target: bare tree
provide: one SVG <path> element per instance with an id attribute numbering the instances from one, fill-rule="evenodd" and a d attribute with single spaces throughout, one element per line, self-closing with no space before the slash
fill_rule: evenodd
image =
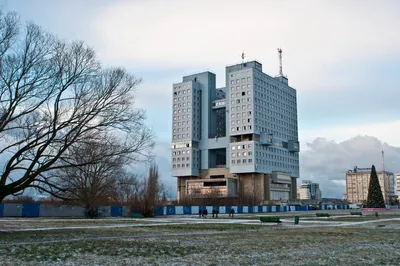
<path id="1" fill-rule="evenodd" d="M 70 151 L 68 164 L 73 164 L 74 166 L 61 168 L 52 172 L 52 178 L 57 180 L 57 183 L 60 189 L 56 195 L 60 198 L 70 201 L 75 204 L 86 208 L 89 217 L 94 217 L 96 208 L 101 205 L 106 205 L 114 200 L 114 196 L 118 185 L 118 179 L 126 173 L 124 168 L 130 160 L 129 151 L 126 147 L 117 144 L 117 140 L 112 140 L 108 137 L 101 141 L 91 139 L 79 146 L 73 146 Z M 63 164 L 63 161 L 58 164 Z"/>
<path id="2" fill-rule="evenodd" d="M 154 216 L 154 210 L 157 204 L 161 203 L 165 198 L 166 191 L 164 185 L 160 182 L 159 177 L 158 166 L 154 163 L 150 166 L 148 175 L 145 179 L 145 183 L 144 192 L 141 203 L 141 209 L 143 216 L 150 217 Z"/>
<path id="3" fill-rule="evenodd" d="M 134 173 L 128 172 L 130 171 L 126 171 L 118 177 L 116 187 L 113 198 L 116 202 L 122 205 L 128 204 L 136 206 L 140 206 L 140 199 L 142 199 L 145 192 L 144 189 L 144 178 Z"/>
<path id="4" fill-rule="evenodd" d="M 20 32 L 18 16 L 13 13 L 5 15 L 0 14 L 0 154 L 2 158 L 0 176 L 0 202 L 8 195 L 15 195 L 30 187 L 38 188 L 54 195 L 56 191 L 62 189 L 47 172 L 73 166 L 84 166 L 87 162 L 82 165 L 73 160 L 68 151 L 73 147 L 84 145 L 88 137 L 104 136 L 105 132 L 111 132 L 130 142 L 130 147 L 137 147 L 132 154 L 137 158 L 148 155 L 153 145 L 153 134 L 143 125 L 144 111 L 133 108 L 135 88 L 141 81 L 121 68 L 104 69 L 96 58 L 93 50 L 87 47 L 81 42 L 66 43 L 47 33 L 35 24 L 30 23 L 26 25 L 25 30 Z"/>

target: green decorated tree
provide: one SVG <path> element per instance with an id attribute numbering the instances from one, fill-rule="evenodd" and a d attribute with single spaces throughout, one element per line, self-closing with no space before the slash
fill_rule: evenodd
<path id="1" fill-rule="evenodd" d="M 375 167 L 373 164 L 371 170 L 371 175 L 369 185 L 368 195 L 366 207 L 369 208 L 385 208 L 385 204 L 381 188 L 379 182 Z"/>

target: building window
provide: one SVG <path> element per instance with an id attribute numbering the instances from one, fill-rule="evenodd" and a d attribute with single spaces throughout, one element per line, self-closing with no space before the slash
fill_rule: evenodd
<path id="1" fill-rule="evenodd" d="M 235 150 L 237 148 L 234 146 L 232 146 L 232 150 Z"/>
<path id="2" fill-rule="evenodd" d="M 231 156 L 234 157 L 237 155 L 234 153 L 232 153 Z"/>
<path id="3" fill-rule="evenodd" d="M 234 163 L 237 161 L 233 160 L 231 162 L 232 164 L 236 164 Z"/>

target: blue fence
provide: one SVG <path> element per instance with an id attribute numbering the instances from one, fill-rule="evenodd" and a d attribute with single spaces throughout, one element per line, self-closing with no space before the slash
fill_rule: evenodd
<path id="1" fill-rule="evenodd" d="M 119 217 L 123 216 L 123 207 L 121 206 L 111 206 L 110 216 L 113 217 Z"/>
<path id="2" fill-rule="evenodd" d="M 199 210 L 203 210 L 207 209 L 209 214 L 214 210 L 218 210 L 220 214 L 227 214 L 232 207 L 235 211 L 235 213 L 258 213 L 291 212 L 295 212 L 308 211 L 313 210 L 311 206 L 248 206 L 157 206 L 155 209 L 155 216 L 172 215 L 183 215 L 198 214 Z M 348 205 L 321 205 L 320 210 L 348 209 Z"/>
<path id="3" fill-rule="evenodd" d="M 264 213 L 287 212 L 291 212 L 308 211 L 312 210 L 312 206 L 156 206 L 154 213 L 156 216 L 171 215 L 195 215 L 199 214 L 199 210 L 203 210 L 207 209 L 208 213 L 212 213 L 212 210 L 218 210 L 220 214 L 228 214 L 229 210 L 233 209 L 237 213 Z M 57 206 L 42 204 L 0 204 L 0 217 L 57 217 L 61 216 L 68 217 L 82 217 L 87 216 L 86 210 L 84 208 L 75 206 Z M 100 206 L 97 210 L 101 217 L 119 217 L 132 215 L 128 207 L 120 206 Z M 321 205 L 319 210 L 324 210 L 349 209 L 349 205 Z"/>
<path id="4" fill-rule="evenodd" d="M 22 204 L 22 212 L 21 216 L 24 217 L 39 217 L 40 215 L 40 204 Z"/>

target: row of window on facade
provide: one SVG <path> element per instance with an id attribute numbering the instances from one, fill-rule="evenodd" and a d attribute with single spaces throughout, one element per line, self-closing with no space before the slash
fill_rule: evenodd
<path id="1" fill-rule="evenodd" d="M 298 166 L 297 165 L 293 165 L 285 163 L 274 161 L 262 159 L 256 159 L 256 163 L 259 164 L 260 167 L 267 166 L 276 167 L 280 167 L 283 169 L 288 169 L 297 170 Z"/>
<path id="2" fill-rule="evenodd" d="M 176 155 L 181 155 L 190 154 L 190 150 L 185 150 L 181 151 L 174 151 L 173 153 L 174 157 Z M 195 154 L 199 155 L 200 153 L 200 151 L 194 151 L 193 154 Z"/>
<path id="3" fill-rule="evenodd" d="M 233 127 L 231 128 L 231 132 L 235 132 L 244 131 L 250 130 L 252 129 L 252 125 L 246 125 L 248 126 L 237 127 Z"/>
<path id="4" fill-rule="evenodd" d="M 174 97 L 174 102 L 180 102 L 182 99 L 182 101 L 186 101 L 186 100 L 190 101 L 191 97 L 192 96 L 187 95 L 189 96 L 178 97 Z M 199 97 L 197 97 L 197 102 L 199 99 Z"/>
<path id="5" fill-rule="evenodd" d="M 190 120 L 188 121 L 184 121 L 186 120 L 183 121 L 175 122 L 174 121 L 173 126 L 175 127 L 179 126 L 178 127 L 182 125 L 183 126 L 187 125 L 191 125 L 191 121 Z M 196 123 L 192 123 L 198 126 L 197 127 L 201 126 L 200 125 L 199 119 L 198 121 L 197 119 Z"/>
<path id="6" fill-rule="evenodd" d="M 251 103 L 251 98 L 242 98 L 240 99 L 232 100 L 231 103 L 231 111 L 235 110 L 233 109 L 232 108 L 234 108 L 236 107 L 236 105 L 241 104 Z M 250 106 L 251 108 L 251 105 Z"/>
<path id="7" fill-rule="evenodd" d="M 174 113 L 175 114 L 186 113 L 184 112 L 190 113 L 191 111 L 190 107 L 189 109 L 188 107 L 186 111 L 186 109 L 182 109 L 174 110 L 173 114 Z"/>
<path id="8" fill-rule="evenodd" d="M 246 105 L 239 106 L 233 107 L 231 107 L 231 112 L 240 112 L 241 110 L 244 111 L 247 109 L 252 110 L 252 108 L 251 104 L 248 104 L 246 109 Z"/>
<path id="9" fill-rule="evenodd" d="M 231 87 L 231 92 L 238 91 L 240 91 L 244 90 L 249 89 L 251 88 L 251 84 L 246 84 L 248 85 L 243 85 L 240 87 L 241 86 L 236 86 L 236 90 L 235 87 Z M 240 94 L 240 92 L 237 92 L 236 95 L 236 96 L 239 96 Z M 233 92 L 231 95 L 231 97 L 234 97 L 235 95 Z M 252 91 L 248 90 L 248 93 Z M 252 93 L 248 94 L 248 95 L 252 95 L 250 94 Z"/>
<path id="10" fill-rule="evenodd" d="M 175 128 L 173 129 L 173 133 L 179 132 L 183 131 L 182 132 L 188 131 L 186 132 L 190 132 L 190 127 L 186 127 L 188 128 Z"/>
<path id="11" fill-rule="evenodd" d="M 189 168 L 191 167 L 190 163 L 185 163 L 187 164 L 173 164 L 173 168 Z M 195 164 L 194 167 L 194 168 L 199 169 L 199 164 Z"/>
<path id="12" fill-rule="evenodd" d="M 249 82 L 251 81 L 251 78 L 249 77 L 246 78 L 236 79 L 236 84 L 239 84 L 241 81 L 242 83 L 246 82 L 246 79 L 248 83 Z M 235 84 L 235 80 L 231 80 L 231 84 Z"/>
<path id="13" fill-rule="evenodd" d="M 191 102 L 186 102 L 188 103 L 182 103 L 174 104 L 174 109 L 181 108 L 185 108 L 187 104 L 187 107 L 190 107 L 191 106 Z"/>
<path id="14" fill-rule="evenodd" d="M 241 164 L 241 163 L 245 164 L 249 164 L 253 163 L 253 159 L 251 158 L 247 159 L 239 159 L 231 160 L 231 164 Z"/>
<path id="15" fill-rule="evenodd" d="M 188 162 L 190 161 L 190 157 L 179 157 L 175 158 L 174 156 L 173 161 L 174 162 L 179 162 L 183 161 L 182 162 L 186 161 Z M 193 162 L 197 162 L 195 161 L 199 162 L 200 160 L 200 158 L 198 157 L 194 157 L 192 158 Z"/>
<path id="16" fill-rule="evenodd" d="M 252 151 L 247 151 L 249 152 L 244 151 L 244 152 L 231 153 L 231 157 L 252 157 Z"/>
<path id="17" fill-rule="evenodd" d="M 236 113 L 237 114 L 233 113 L 231 114 L 231 118 L 233 118 L 238 117 L 236 118 L 244 117 L 248 117 L 252 115 L 252 111 L 246 111 L 248 112 Z"/>
<path id="18" fill-rule="evenodd" d="M 274 154 L 269 154 L 262 152 L 260 152 L 256 151 L 256 157 L 258 158 L 260 157 L 264 158 L 268 158 L 270 160 L 276 160 L 286 162 L 293 163 L 297 163 L 298 161 L 298 160 L 291 158 L 278 155 Z"/>
<path id="19" fill-rule="evenodd" d="M 184 90 L 176 91 L 174 92 L 174 96 L 185 95 L 186 93 L 189 94 L 191 93 L 191 91 L 189 88 L 188 90 Z M 176 87 L 173 89 L 177 89 Z"/>
<path id="20" fill-rule="evenodd" d="M 251 124 L 252 123 L 252 119 L 250 118 L 246 118 L 248 119 L 236 120 L 231 120 L 231 125 L 233 125 L 237 124 L 237 125 L 249 123 Z"/>
<path id="21" fill-rule="evenodd" d="M 254 144 L 244 144 L 242 145 L 235 145 L 231 146 L 231 150 L 238 150 L 245 149 L 249 148 L 247 149 L 252 149 L 253 145 Z"/>

